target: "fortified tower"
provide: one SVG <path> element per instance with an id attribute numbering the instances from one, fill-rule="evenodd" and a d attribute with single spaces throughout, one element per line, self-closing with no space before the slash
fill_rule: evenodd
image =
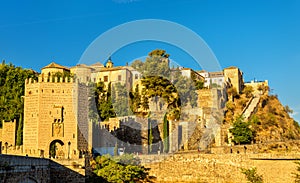
<path id="1" fill-rule="evenodd" d="M 229 82 L 230 84 L 231 82 L 232 87 L 236 89 L 238 93 L 241 93 L 242 90 L 244 85 L 243 77 L 243 73 L 242 72 L 239 68 L 235 67 L 229 67 L 224 69 L 224 73 L 225 81 Z"/>
<path id="2" fill-rule="evenodd" d="M 63 158 L 78 158 L 88 150 L 88 96 L 89 90 L 87 85 L 74 81 L 72 77 L 64 77 L 66 72 L 70 72 L 68 68 L 62 66 L 55 63 L 52 63 L 42 69 L 42 74 L 40 74 L 37 81 L 30 79 L 25 81 L 24 114 L 24 137 L 23 141 L 24 153 L 30 156 L 39 156 Z"/>

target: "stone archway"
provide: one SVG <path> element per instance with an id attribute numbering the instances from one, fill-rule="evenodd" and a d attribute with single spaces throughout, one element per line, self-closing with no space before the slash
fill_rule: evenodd
<path id="1" fill-rule="evenodd" d="M 54 140 L 50 143 L 49 148 L 49 157 L 52 158 L 64 158 L 64 153 L 63 148 L 64 144 L 63 141 L 62 141 L 58 139 L 57 139 L 55 140 Z"/>

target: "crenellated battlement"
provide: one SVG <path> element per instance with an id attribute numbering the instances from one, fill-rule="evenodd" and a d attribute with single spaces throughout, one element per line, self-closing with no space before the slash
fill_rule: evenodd
<path id="1" fill-rule="evenodd" d="M 4 146 L 6 142 L 8 146 L 15 146 L 16 142 L 16 136 L 15 136 L 17 128 L 17 122 L 15 118 L 14 120 L 10 121 L 2 121 L 2 128 L 0 130 L 0 141 L 4 142 L 2 144 L 2 146 Z"/>
<path id="2" fill-rule="evenodd" d="M 73 83 L 77 80 L 75 80 L 71 77 L 59 77 L 49 76 L 51 77 L 40 75 L 38 78 L 38 80 L 35 80 L 31 78 L 26 79 L 25 82 L 26 86 L 27 84 L 44 83 Z"/>

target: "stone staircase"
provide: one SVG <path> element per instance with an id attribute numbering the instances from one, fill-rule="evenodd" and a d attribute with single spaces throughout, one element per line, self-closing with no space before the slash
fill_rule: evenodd
<path id="1" fill-rule="evenodd" d="M 249 119 L 253 113 L 257 108 L 260 100 L 260 95 L 258 94 L 254 95 L 250 100 L 250 101 L 243 111 L 242 113 L 245 120 L 249 120 Z"/>

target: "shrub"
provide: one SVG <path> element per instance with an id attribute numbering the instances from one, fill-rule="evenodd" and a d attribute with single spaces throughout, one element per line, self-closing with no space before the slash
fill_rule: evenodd
<path id="1" fill-rule="evenodd" d="M 291 173 L 293 174 L 295 179 L 295 183 L 300 183 L 300 173 L 299 175 L 300 171 L 300 162 L 296 162 L 294 163 L 298 165 L 297 166 L 296 169 L 297 167 L 297 172 L 295 173 Z"/>
<path id="2" fill-rule="evenodd" d="M 234 110 L 234 106 L 235 107 L 233 102 L 229 101 L 226 103 L 226 106 L 227 110 L 232 111 Z"/>
<path id="3" fill-rule="evenodd" d="M 256 167 L 252 167 L 254 168 L 246 169 L 242 168 L 241 171 L 246 177 L 248 181 L 248 182 L 253 183 L 263 183 L 263 179 L 261 174 L 260 176 L 257 172 L 257 171 Z"/>
<path id="4" fill-rule="evenodd" d="M 243 89 L 243 93 L 247 96 L 245 97 L 249 98 L 253 96 L 252 92 L 253 94 L 253 87 L 251 86 L 247 86 Z"/>
<path id="5" fill-rule="evenodd" d="M 112 157 L 108 155 L 106 156 L 99 156 L 90 162 L 94 175 L 94 176 L 98 177 L 101 181 L 99 182 L 114 182 L 118 183 L 125 182 L 148 182 L 150 181 L 148 177 L 148 169 L 140 165 L 140 160 L 132 155 L 125 154 L 122 156 L 118 156 Z M 95 179 L 95 177 L 91 177 L 90 179 L 91 181 Z"/>

